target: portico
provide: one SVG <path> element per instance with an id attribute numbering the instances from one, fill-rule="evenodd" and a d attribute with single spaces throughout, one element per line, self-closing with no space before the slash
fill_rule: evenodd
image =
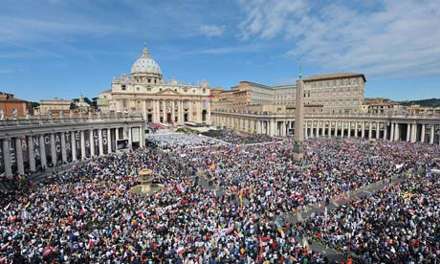
<path id="1" fill-rule="evenodd" d="M 42 123 L 37 119 L 25 120 L 18 120 L 11 124 L 7 121 L 0 122 L 0 135 L 1 146 L 0 168 L 8 178 L 17 175 L 21 175 L 56 166 L 107 154 L 117 151 L 139 147 L 144 147 L 144 123 L 141 116 L 114 116 L 96 116 L 91 118 L 79 119 L 64 118 Z M 128 135 L 119 139 L 119 134 Z"/>

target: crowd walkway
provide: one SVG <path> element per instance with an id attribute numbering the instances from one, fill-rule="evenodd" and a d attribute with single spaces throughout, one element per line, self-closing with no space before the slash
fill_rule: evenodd
<path id="1" fill-rule="evenodd" d="M 304 222 L 310 218 L 313 218 L 316 214 L 328 212 L 334 210 L 343 205 L 345 205 L 353 201 L 368 197 L 372 194 L 381 190 L 387 186 L 398 183 L 404 180 L 404 174 L 400 175 L 394 175 L 389 178 L 361 187 L 354 191 L 349 191 L 342 194 L 329 201 L 329 203 L 322 202 L 307 206 L 298 210 L 294 215 L 293 222 L 294 224 Z M 330 261 L 339 262 L 346 260 L 346 254 L 332 248 L 326 246 L 308 236 L 305 236 L 299 239 L 301 239 L 310 246 L 313 251 L 319 252 L 328 258 Z M 359 259 L 358 255 L 350 254 L 353 259 Z M 410 173 L 408 170 L 406 173 Z"/>

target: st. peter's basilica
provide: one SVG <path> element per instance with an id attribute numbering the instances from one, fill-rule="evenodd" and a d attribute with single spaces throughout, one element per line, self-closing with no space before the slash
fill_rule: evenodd
<path id="1" fill-rule="evenodd" d="M 131 73 L 114 78 L 112 82 L 111 90 L 102 92 L 99 96 L 100 107 L 105 110 L 116 112 L 139 112 L 143 114 L 145 120 L 150 123 L 164 123 L 182 125 L 185 123 L 202 124 L 210 124 L 210 91 L 207 82 L 203 82 L 198 85 L 186 84 L 174 80 L 168 81 L 164 80 L 160 66 L 151 56 L 147 48 L 144 48 L 142 54 L 131 67 Z"/>

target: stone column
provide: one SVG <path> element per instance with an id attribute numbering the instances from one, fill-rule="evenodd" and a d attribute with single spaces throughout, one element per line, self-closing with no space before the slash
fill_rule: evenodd
<path id="1" fill-rule="evenodd" d="M 415 143 L 417 139 L 417 124 L 412 124 L 411 140 L 412 143 Z"/>
<path id="2" fill-rule="evenodd" d="M 63 132 L 61 132 L 61 148 L 62 162 L 65 163 L 67 162 L 66 144 L 65 139 L 65 133 Z"/>
<path id="3" fill-rule="evenodd" d="M 400 128 L 399 123 L 395 123 L 395 127 L 394 131 L 395 133 L 394 137 L 394 141 L 400 141 Z"/>
<path id="4" fill-rule="evenodd" d="M 132 148 L 132 128 L 130 127 L 128 127 L 128 146 L 131 151 Z"/>
<path id="5" fill-rule="evenodd" d="M 34 153 L 34 147 L 33 136 L 31 135 L 29 136 L 28 137 L 28 150 L 29 160 L 30 170 L 31 172 L 35 172 L 36 170 L 35 160 Z"/>
<path id="6" fill-rule="evenodd" d="M 376 139 L 379 139 L 380 137 L 380 122 L 376 122 Z"/>
<path id="7" fill-rule="evenodd" d="M 95 156 L 95 151 L 94 136 L 94 132 L 93 134 L 94 129 L 90 129 L 89 131 L 89 135 L 90 147 L 91 157 Z"/>
<path id="8" fill-rule="evenodd" d="M 261 134 L 261 124 L 259 120 L 256 120 L 256 134 Z"/>
<path id="9" fill-rule="evenodd" d="M 116 128 L 115 129 L 115 137 L 116 141 L 120 139 L 119 134 L 119 127 L 118 127 Z"/>
<path id="10" fill-rule="evenodd" d="M 199 123 L 202 123 L 202 102 L 199 100 L 198 99 L 196 106 L 197 104 L 197 119 Z"/>
<path id="11" fill-rule="evenodd" d="M 351 138 L 351 121 L 349 121 L 348 124 L 348 138 Z"/>
<path id="12" fill-rule="evenodd" d="M 345 130 L 345 122 L 344 121 L 340 121 L 341 133 L 340 137 L 343 138 L 344 138 Z"/>
<path id="13" fill-rule="evenodd" d="M 361 136 L 364 140 L 365 136 L 365 121 L 362 121 L 361 129 L 363 130 L 361 132 Z"/>
<path id="14" fill-rule="evenodd" d="M 310 134 L 310 138 L 314 138 L 315 137 L 314 126 L 314 120 L 311 120 Z"/>
<path id="15" fill-rule="evenodd" d="M 144 120 L 147 120 L 147 109 L 146 100 L 143 100 L 143 116 Z"/>
<path id="16" fill-rule="evenodd" d="M 287 135 L 287 130 L 286 132 L 287 128 L 287 123 L 286 121 L 282 121 L 282 130 L 281 132 L 283 137 L 286 137 Z"/>
<path id="17" fill-rule="evenodd" d="M 81 147 L 81 159 L 83 160 L 87 158 L 86 155 L 86 153 L 85 138 L 84 131 L 82 130 L 80 131 Z"/>
<path id="18" fill-rule="evenodd" d="M 325 137 L 326 135 L 325 131 L 326 129 L 326 125 L 325 121 L 321 121 L 321 137 Z"/>
<path id="19" fill-rule="evenodd" d="M 332 132 L 331 128 L 332 126 L 332 122 L 330 121 L 328 121 L 328 127 L 327 131 L 328 131 L 327 137 L 330 138 L 331 138 L 331 134 Z"/>
<path id="20" fill-rule="evenodd" d="M 410 141 L 411 129 L 411 124 L 407 124 L 407 130 L 406 141 L 409 142 Z"/>
<path id="21" fill-rule="evenodd" d="M 17 168 L 18 172 L 20 175 L 24 175 L 24 170 L 23 155 L 22 142 L 21 138 L 17 137 L 16 139 L 15 137 L 16 152 L 16 156 Z"/>
<path id="22" fill-rule="evenodd" d="M 7 178 L 11 178 L 12 176 L 11 158 L 10 155 L 10 138 L 4 138 L 3 141 L 2 146 L 3 144 L 3 154 L 5 171 L 5 175 Z"/>
<path id="23" fill-rule="evenodd" d="M 179 114 L 180 124 L 183 125 L 184 125 L 184 102 L 182 101 L 180 101 L 180 107 Z"/>
<path id="24" fill-rule="evenodd" d="M 76 146 L 75 131 L 72 131 L 71 134 L 71 145 L 72 157 L 72 161 L 76 161 L 77 159 L 77 151 Z"/>
<path id="25" fill-rule="evenodd" d="M 156 120 L 158 124 L 160 121 L 160 106 L 161 102 L 158 100 L 156 100 Z"/>
<path id="26" fill-rule="evenodd" d="M 145 147 L 144 132 L 143 126 L 140 126 L 139 129 L 139 140 L 140 140 L 139 144 L 141 148 Z"/>
<path id="27" fill-rule="evenodd" d="M 190 100 L 188 102 L 189 107 L 187 108 L 189 108 L 188 111 L 189 112 L 188 115 L 188 121 L 193 122 L 193 102 L 194 101 Z"/>
<path id="28" fill-rule="evenodd" d="M 314 136 L 315 138 L 319 138 L 319 130 L 320 124 L 319 126 L 319 121 L 316 121 L 316 128 L 314 125 Z"/>
<path id="29" fill-rule="evenodd" d="M 107 149 L 108 149 L 107 153 L 112 153 L 112 149 L 111 134 L 111 128 L 108 128 L 107 131 Z"/>
<path id="30" fill-rule="evenodd" d="M 53 166 L 56 166 L 57 164 L 57 159 L 55 143 L 55 134 L 53 133 L 51 133 L 50 136 L 51 153 L 52 162 Z"/>
<path id="31" fill-rule="evenodd" d="M 157 111 L 158 111 L 157 109 L 156 100 L 151 100 L 152 110 L 152 121 L 153 123 L 157 123 Z"/>
<path id="32" fill-rule="evenodd" d="M 174 125 L 175 122 L 175 102 L 173 99 L 171 102 L 171 120 Z"/>
<path id="33" fill-rule="evenodd" d="M 100 127 L 98 130 L 98 141 L 99 147 L 98 145 L 99 151 L 99 156 L 102 156 L 104 153 L 103 141 L 102 134 L 102 130 Z"/>
<path id="34" fill-rule="evenodd" d="M 384 123 L 384 131 L 383 140 L 387 140 L 388 134 L 388 127 L 387 123 Z"/>
<path id="35" fill-rule="evenodd" d="M 150 99 L 150 102 L 152 110 L 151 115 L 152 113 L 152 123 L 156 123 L 156 101 L 152 99 L 151 101 Z"/>
<path id="36" fill-rule="evenodd" d="M 306 121 L 304 121 L 304 135 L 305 139 L 308 139 L 309 136 L 308 131 L 308 122 Z M 296 123 L 296 120 L 295 121 Z"/>
<path id="37" fill-rule="evenodd" d="M 167 114 L 168 108 L 168 100 L 163 100 L 162 103 L 162 113 L 163 123 L 166 124 L 167 122 L 167 116 L 168 112 Z"/>
<path id="38" fill-rule="evenodd" d="M 319 132 L 320 128 L 320 124 L 319 120 L 316 121 L 315 134 L 315 138 L 319 138 L 320 136 L 320 130 Z"/>
<path id="39" fill-rule="evenodd" d="M 358 125 L 359 127 L 357 120 L 355 123 L 354 133 L 355 131 L 354 136 L 356 138 L 360 137 L 358 135 L 358 129 L 359 131 Z"/>
<path id="40" fill-rule="evenodd" d="M 431 125 L 431 128 L 430 133 L 431 131 L 430 136 L 430 144 L 434 144 L 434 125 L 435 124 Z"/>
<path id="41" fill-rule="evenodd" d="M 274 119 L 271 119 L 270 122 L 270 134 L 271 136 L 275 136 L 277 135 L 276 130 L 277 130 L 276 123 Z"/>
<path id="42" fill-rule="evenodd" d="M 425 129 L 426 131 L 425 124 L 422 124 L 421 137 L 421 142 L 424 143 L 425 143 L 425 131 L 426 133 Z"/>
<path id="43" fill-rule="evenodd" d="M 206 111 L 207 109 L 206 122 L 209 126 L 210 125 L 212 124 L 211 117 L 211 100 L 210 98 L 206 99 L 208 100 L 207 103 L 207 107 Z"/>
<path id="44" fill-rule="evenodd" d="M 40 145 L 40 149 L 41 165 L 43 169 L 47 168 L 47 160 L 46 155 L 45 142 L 44 135 L 40 135 L 39 137 Z"/>
<path id="45" fill-rule="evenodd" d="M 318 138 L 319 136 L 319 123 L 317 120 L 316 123 L 314 119 L 312 122 L 313 122 L 312 124 L 313 130 L 311 131 L 313 139 L 314 138 Z"/>
<path id="46" fill-rule="evenodd" d="M 344 138 L 344 132 L 345 134 L 344 128 L 345 130 L 345 125 L 344 121 L 340 121 L 340 138 Z"/>
<path id="47" fill-rule="evenodd" d="M 369 138 L 371 141 L 372 137 L 372 123 L 370 120 L 369 125 Z"/>
<path id="48" fill-rule="evenodd" d="M 394 134 L 395 127 L 395 123 L 391 123 L 390 139 L 390 141 L 394 141 L 394 136 L 395 132 Z"/>

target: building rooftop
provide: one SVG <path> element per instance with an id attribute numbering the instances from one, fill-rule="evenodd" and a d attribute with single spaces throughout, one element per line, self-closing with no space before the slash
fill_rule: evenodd
<path id="1" fill-rule="evenodd" d="M 302 80 L 307 81 L 327 80 L 336 79 L 346 77 L 362 77 L 365 82 L 366 82 L 366 79 L 364 74 L 356 73 L 347 73 L 342 72 L 342 73 L 323 74 L 316 75 L 312 75 L 307 77 Z"/>
<path id="2" fill-rule="evenodd" d="M 0 102 L 28 102 L 22 99 L 18 98 L 17 99 L 14 95 L 14 94 L 2 92 L 0 92 Z"/>

